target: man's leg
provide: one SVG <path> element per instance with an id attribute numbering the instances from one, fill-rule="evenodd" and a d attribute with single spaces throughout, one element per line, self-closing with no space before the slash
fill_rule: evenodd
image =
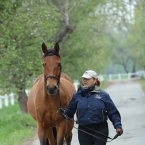
<path id="1" fill-rule="evenodd" d="M 109 133 L 108 126 L 107 122 L 103 124 L 102 124 L 96 128 L 96 131 L 98 131 L 98 132 L 102 133 L 107 136 L 106 137 L 97 133 L 93 134 L 98 137 L 101 138 L 101 139 L 98 139 L 96 138 L 95 137 L 93 138 L 94 139 L 94 145 L 106 145 L 108 134 Z M 102 139 L 102 140 L 101 140 Z"/>
<path id="2" fill-rule="evenodd" d="M 79 131 L 82 130 L 83 130 L 87 132 L 93 134 L 91 132 L 84 127 L 80 125 L 79 124 L 79 128 L 81 130 L 79 130 L 78 131 L 78 137 L 80 145 L 94 145 L 93 141 L 93 137 L 92 136 L 85 133 L 81 131 Z"/>

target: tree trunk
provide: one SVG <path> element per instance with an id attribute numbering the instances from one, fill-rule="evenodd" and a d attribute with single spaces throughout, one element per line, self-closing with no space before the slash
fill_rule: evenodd
<path id="1" fill-rule="evenodd" d="M 23 113 L 27 113 L 28 112 L 27 107 L 27 102 L 28 98 L 26 92 L 19 92 L 18 95 L 19 95 L 18 99 L 17 99 L 21 110 Z"/>
<path id="2" fill-rule="evenodd" d="M 136 66 L 134 65 L 133 64 L 132 73 L 135 73 L 136 71 Z"/>

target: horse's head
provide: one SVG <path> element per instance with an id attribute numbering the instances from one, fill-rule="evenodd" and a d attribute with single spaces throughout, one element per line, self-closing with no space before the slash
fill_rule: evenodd
<path id="1" fill-rule="evenodd" d="M 43 42 L 42 46 L 42 50 L 44 54 L 43 59 L 44 57 L 43 61 L 44 73 L 46 88 L 47 93 L 50 95 L 54 95 L 58 92 L 59 88 L 61 69 L 61 65 L 59 51 L 59 44 L 57 43 L 55 44 L 54 49 L 47 49 L 46 45 Z"/>

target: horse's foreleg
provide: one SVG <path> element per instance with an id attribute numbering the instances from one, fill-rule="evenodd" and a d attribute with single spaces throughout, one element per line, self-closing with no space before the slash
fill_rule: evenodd
<path id="1" fill-rule="evenodd" d="M 47 137 L 49 141 L 50 145 L 57 145 L 53 132 L 52 128 L 51 127 L 47 129 Z"/>
<path id="2" fill-rule="evenodd" d="M 57 145 L 63 145 L 65 133 L 66 128 L 66 124 L 65 123 L 67 122 L 63 121 L 65 122 L 62 122 L 58 125 L 56 126 L 57 130 Z"/>
<path id="3" fill-rule="evenodd" d="M 67 145 L 71 145 L 72 136 L 72 132 L 69 132 L 69 134 L 66 134 L 65 137 Z"/>
<path id="4" fill-rule="evenodd" d="M 67 145 L 71 145 L 72 135 L 72 131 L 74 124 L 73 120 L 70 120 L 70 122 L 67 122 L 66 129 L 65 140 L 66 138 Z"/>
<path id="5" fill-rule="evenodd" d="M 46 136 L 46 131 L 39 123 L 38 126 L 38 135 L 40 143 L 40 145 L 49 145 L 49 143 Z"/>

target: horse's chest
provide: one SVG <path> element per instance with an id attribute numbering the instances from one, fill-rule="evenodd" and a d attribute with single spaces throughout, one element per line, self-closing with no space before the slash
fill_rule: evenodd
<path id="1" fill-rule="evenodd" d="M 51 107 L 47 107 L 49 106 L 45 107 L 44 106 L 42 107 L 37 109 L 37 114 L 38 120 L 44 123 L 45 125 L 50 126 L 55 126 L 55 123 L 59 118 L 58 114 L 56 112 L 58 111 L 56 109 L 52 107 L 53 105 Z"/>

